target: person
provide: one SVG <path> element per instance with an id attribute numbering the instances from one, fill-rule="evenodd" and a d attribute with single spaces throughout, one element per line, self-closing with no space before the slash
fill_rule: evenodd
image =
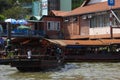
<path id="1" fill-rule="evenodd" d="M 62 53 L 61 49 L 58 47 L 56 48 L 57 58 L 58 62 L 60 62 L 61 53 Z"/>
<path id="2" fill-rule="evenodd" d="M 5 53 L 8 54 L 8 46 L 5 46 Z"/>
<path id="3" fill-rule="evenodd" d="M 12 48 L 10 39 L 5 40 L 7 41 L 7 44 L 6 44 L 8 51 L 11 51 L 11 47 Z"/>
<path id="4" fill-rule="evenodd" d="M 60 48 L 58 47 L 57 46 L 56 52 L 60 55 L 62 52 Z"/>
<path id="5" fill-rule="evenodd" d="M 30 59 L 32 54 L 31 50 L 28 50 L 27 53 L 28 59 Z"/>
<path id="6" fill-rule="evenodd" d="M 18 49 L 16 48 L 14 49 L 15 55 L 18 55 Z"/>

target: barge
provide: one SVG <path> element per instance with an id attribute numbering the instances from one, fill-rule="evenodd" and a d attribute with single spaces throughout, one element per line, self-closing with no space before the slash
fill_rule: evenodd
<path id="1" fill-rule="evenodd" d="M 63 51 L 62 49 L 65 58 L 65 62 L 87 62 L 85 61 L 94 62 L 98 61 L 101 62 L 119 62 L 120 60 L 120 39 L 101 39 L 99 40 L 50 40 L 48 41 L 55 43 L 56 45 L 56 43 L 62 46 L 63 48 L 62 47 Z"/>

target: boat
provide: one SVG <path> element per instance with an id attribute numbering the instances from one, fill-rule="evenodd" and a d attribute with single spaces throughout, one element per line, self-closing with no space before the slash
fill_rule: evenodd
<path id="1" fill-rule="evenodd" d="M 117 47 L 117 49 L 115 49 L 115 50 L 110 48 L 110 46 L 81 46 L 83 47 L 79 46 L 76 46 L 72 47 L 74 46 L 70 47 L 72 46 L 66 47 L 67 49 L 65 51 L 65 61 L 68 62 L 119 62 L 120 60 L 120 45 L 112 45 L 112 48 L 115 47 Z"/>
<path id="2" fill-rule="evenodd" d="M 10 62 L 11 67 L 16 67 L 19 71 L 23 72 L 26 71 L 24 72 L 29 71 L 37 71 L 46 70 L 58 68 L 59 66 L 64 65 L 61 63 L 63 63 L 61 59 L 59 60 L 57 60 L 55 56 L 43 55 L 36 55 L 30 56 L 33 58 L 29 59 L 28 59 L 26 55 L 20 55 L 19 57 L 17 56 L 11 59 L 13 60 Z"/>
<path id="3" fill-rule="evenodd" d="M 105 18 L 107 22 L 101 22 L 101 20 L 98 20 L 100 24 L 101 25 L 102 24 L 103 26 L 95 26 L 96 24 L 93 16 L 91 15 L 95 16 L 95 20 L 96 19 L 102 16 L 104 20 L 104 16 L 109 15 L 108 13 L 104 13 L 104 10 L 101 8 L 101 11 L 96 13 L 96 10 L 94 13 L 96 14 L 91 13 L 90 14 L 92 15 L 80 14 L 69 14 L 69 16 L 67 12 L 66 16 L 59 16 L 53 11 L 47 16 L 42 16 L 42 18 L 38 21 L 30 20 L 28 25 L 29 25 L 30 29 L 23 29 L 18 30 L 16 26 L 3 27 L 4 29 L 3 37 L 7 37 L 8 39 L 12 38 L 14 39 L 11 39 L 13 47 L 12 46 L 13 55 L 9 58 L 11 59 L 10 64 L 12 67 L 16 67 L 18 70 L 22 71 L 37 70 L 44 69 L 52 67 L 57 67 L 65 62 L 70 62 L 91 61 L 95 62 L 96 61 L 120 61 L 120 41 L 119 30 L 115 30 L 117 29 L 119 28 L 119 25 L 117 24 L 113 27 L 108 26 L 109 21 L 109 17 Z M 56 52 L 56 47 L 60 48 L 62 50 L 62 54 L 59 59 L 58 55 L 54 55 L 58 52 Z M 15 50 L 17 47 L 18 51 L 17 56 L 15 52 Z M 82 12 L 82 8 L 78 8 L 81 12 Z M 76 9 L 71 12 L 76 13 Z M 85 7 L 86 10 L 89 7 Z M 105 3 L 101 4 L 104 5 Z M 118 7 L 119 9 L 119 6 L 115 6 Z M 100 32 L 104 31 L 103 32 L 103 33 Z M 97 6 L 99 5 L 94 5 Z M 115 29 L 114 31 L 113 28 Z"/>
<path id="4" fill-rule="evenodd" d="M 102 62 L 119 62 L 120 60 L 120 40 L 118 39 L 108 39 L 92 40 L 61 40 L 55 39 L 57 40 L 53 39 L 55 40 L 51 39 L 46 39 L 52 43 L 61 45 L 62 47 L 63 55 L 64 53 L 64 58 L 65 62 L 89 62 L 87 61 L 92 62 L 97 62 L 95 61 L 99 62 L 97 61 Z"/>
<path id="5" fill-rule="evenodd" d="M 13 43 L 12 41 L 14 48 L 13 46 L 13 50 L 10 50 L 14 52 L 13 53 L 10 58 L 11 59 L 10 63 L 11 67 L 15 67 L 20 71 L 24 72 L 25 70 L 25 72 L 28 71 L 38 71 L 45 70 L 54 69 L 59 67 L 63 65 L 64 65 L 64 58 L 61 52 L 59 55 L 58 55 L 55 48 L 57 48 L 60 46 L 55 47 L 53 46 L 57 46 L 56 45 L 48 43 L 48 42 L 45 43 L 41 42 L 38 38 L 34 39 L 36 38 L 29 38 L 31 39 L 27 38 L 26 39 L 24 38 L 19 39 L 21 38 L 13 40 Z M 50 52 L 48 48 L 50 47 L 54 47 L 54 49 L 52 53 Z M 21 43 L 20 41 L 21 39 Z M 19 43 L 21 44 L 18 44 Z"/>
<path id="6" fill-rule="evenodd" d="M 66 45 L 64 50 L 65 60 L 67 62 L 89 62 L 87 61 L 92 62 L 97 62 L 95 61 L 100 62 L 119 62 L 120 60 L 120 44 L 118 43 L 113 43 L 119 41 L 119 39 L 110 39 L 112 40 L 108 39 L 109 40 L 104 39 L 100 41 L 98 40 L 90 40 L 88 41 L 87 39 L 87 43 L 85 40 L 79 41 L 81 40 L 77 40 L 78 43 L 76 44 L 69 44 L 69 41 L 67 41 L 67 45 Z M 73 41 L 76 42 L 76 40 Z M 104 43 L 106 44 L 103 44 Z"/>

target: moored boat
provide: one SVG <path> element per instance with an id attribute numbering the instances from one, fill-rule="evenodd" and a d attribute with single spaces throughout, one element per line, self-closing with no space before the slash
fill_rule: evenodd
<path id="1" fill-rule="evenodd" d="M 85 61 L 93 62 L 97 62 L 95 61 L 100 62 L 119 62 L 120 60 L 120 46 L 119 44 L 115 44 L 113 45 L 109 45 L 95 46 L 67 46 L 65 50 L 65 54 L 64 52 L 65 56 L 65 61 L 68 62 L 87 62 Z"/>
<path id="2" fill-rule="evenodd" d="M 63 53 L 59 53 L 56 51 L 59 46 L 55 47 L 56 45 L 44 42 L 43 44 L 43 42 L 41 43 L 42 42 L 38 40 L 40 39 L 34 39 L 34 38 L 32 39 L 31 37 L 30 42 L 25 42 L 28 41 L 28 37 L 21 45 L 19 45 L 15 42 L 13 43 L 16 43 L 16 44 L 14 44 L 15 47 L 13 47 L 13 54 L 11 58 L 11 62 L 10 63 L 11 67 L 15 67 L 20 71 L 36 71 L 45 70 L 58 68 L 58 67 L 63 65 L 64 63 L 64 58 L 62 54 Z M 54 49 L 52 50 L 48 49 L 49 47 L 53 47 Z M 20 40 L 14 40 L 18 42 Z M 17 45 L 16 47 L 15 45 L 16 45 Z"/>
<path id="3" fill-rule="evenodd" d="M 120 40 L 118 39 L 102 39 L 98 40 L 48 40 L 51 42 L 61 44 L 59 45 L 63 46 L 62 50 L 64 54 L 65 60 L 65 62 L 84 62 L 88 61 L 97 62 L 95 61 L 104 62 L 109 61 L 111 62 L 116 61 L 114 62 L 120 61 Z"/>

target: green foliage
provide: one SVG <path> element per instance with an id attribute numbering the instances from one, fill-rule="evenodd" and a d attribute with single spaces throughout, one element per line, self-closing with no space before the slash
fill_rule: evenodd
<path id="1" fill-rule="evenodd" d="M 73 0 L 72 3 L 72 9 L 74 9 L 78 7 L 82 4 L 84 0 L 78 0 L 80 1 L 76 0 Z"/>
<path id="2" fill-rule="evenodd" d="M 16 19 L 21 18 L 25 18 L 28 13 L 29 10 L 25 9 L 24 9 L 21 7 L 23 3 L 30 3 L 34 1 L 39 1 L 37 0 L 18 0 L 20 2 L 17 2 L 17 0 L 4 0 L 0 0 L 0 14 L 1 14 L 7 18 L 15 18 Z M 72 6 L 73 4 L 72 9 L 74 9 L 80 6 L 84 0 L 73 0 L 72 4 Z M 75 2 L 78 1 L 77 3 Z"/>
<path id="3" fill-rule="evenodd" d="M 5 17 L 6 16 L 0 15 L 0 21 L 4 21 Z"/>
<path id="4" fill-rule="evenodd" d="M 24 2 L 28 3 L 33 1 L 35 0 L 19 0 L 20 3 L 24 3 Z"/>
<path id="5" fill-rule="evenodd" d="M 0 12 L 2 12 L 7 9 L 12 7 L 12 4 L 8 1 L 10 0 L 0 0 Z"/>
<path id="6" fill-rule="evenodd" d="M 28 15 L 28 10 L 26 9 L 24 9 L 20 6 L 24 3 L 28 3 L 34 1 L 32 0 L 18 0 L 20 2 L 16 2 L 18 1 L 16 0 L 0 0 L 0 14 L 1 14 L 7 18 L 17 18 L 15 19 L 20 18 L 22 18 L 26 16 L 27 13 Z M 0 21 L 2 19 L 1 17 Z M 19 4 L 18 5 L 18 3 L 19 3 Z"/>
<path id="7" fill-rule="evenodd" d="M 14 6 L 16 7 L 13 7 L 9 9 L 4 11 L 2 14 L 8 18 L 12 18 L 16 19 L 20 18 L 18 19 L 23 18 L 26 16 L 27 12 L 27 10 L 22 8 L 23 7 L 18 6 Z"/>

